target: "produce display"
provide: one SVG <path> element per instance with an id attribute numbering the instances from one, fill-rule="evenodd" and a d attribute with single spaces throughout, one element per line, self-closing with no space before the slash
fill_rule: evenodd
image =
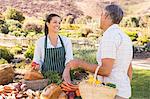
<path id="1" fill-rule="evenodd" d="M 5 85 L 3 87 L 1 84 L 0 89 L 0 99 L 34 99 L 32 98 L 36 99 L 39 99 L 40 95 L 40 92 L 38 91 L 34 91 L 30 89 L 27 89 L 25 84 L 23 84 L 20 82 L 18 83 L 10 83 L 9 85 Z"/>
<path id="2" fill-rule="evenodd" d="M 90 84 L 104 85 L 105 86 L 116 88 L 116 86 L 115 85 L 111 83 L 107 83 L 105 84 L 98 80 L 94 80 L 94 79 L 93 75 L 89 75 L 89 73 L 80 68 L 72 70 L 71 71 L 70 73 L 72 84 L 66 82 L 62 80 L 62 75 L 54 71 L 49 71 L 42 73 L 37 70 L 33 68 L 32 69 L 32 70 L 27 71 L 24 75 L 23 80 L 22 78 L 21 82 L 15 83 L 11 83 L 7 85 L 0 85 L 0 99 L 82 99 L 81 96 L 79 88 L 79 84 L 83 79 L 87 81 Z M 32 67 L 33 67 L 37 64 L 34 63 Z"/>

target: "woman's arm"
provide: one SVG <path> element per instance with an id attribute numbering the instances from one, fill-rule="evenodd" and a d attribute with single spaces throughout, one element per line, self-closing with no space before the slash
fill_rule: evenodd
<path id="1" fill-rule="evenodd" d="M 70 71 L 70 67 L 68 66 L 68 62 L 73 59 L 73 53 L 72 48 L 72 44 L 70 39 L 67 39 L 66 41 L 65 48 L 66 54 L 65 59 L 66 57 L 65 65 L 66 65 L 63 73 L 63 77 L 64 81 L 69 82 L 67 83 L 71 83 Z"/>
<path id="2" fill-rule="evenodd" d="M 39 41 L 40 40 L 38 40 L 35 45 L 34 55 L 33 60 L 34 65 L 34 69 L 40 70 L 40 66 L 42 65 L 41 59 L 42 60 L 41 58 L 42 56 L 41 49 L 40 45 L 41 45 Z M 35 64 L 36 62 L 36 66 Z M 32 65 L 32 64 L 31 63 L 31 65 Z"/>
<path id="3" fill-rule="evenodd" d="M 130 79 L 131 82 L 132 78 L 132 63 L 130 63 L 128 70 L 128 75 Z"/>
<path id="4" fill-rule="evenodd" d="M 67 64 L 64 70 L 63 75 L 64 76 L 62 76 L 65 82 L 66 81 L 67 83 L 71 83 L 70 71 L 71 69 Z"/>

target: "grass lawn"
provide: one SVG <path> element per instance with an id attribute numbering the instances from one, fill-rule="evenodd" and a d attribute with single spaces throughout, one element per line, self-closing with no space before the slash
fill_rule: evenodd
<path id="1" fill-rule="evenodd" d="M 138 69 L 134 69 L 133 72 L 132 88 L 132 95 L 131 99 L 150 99 L 150 70 Z"/>

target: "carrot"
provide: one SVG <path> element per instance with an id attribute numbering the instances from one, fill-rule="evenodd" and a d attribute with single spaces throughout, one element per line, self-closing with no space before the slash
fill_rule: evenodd
<path id="1" fill-rule="evenodd" d="M 62 88 L 61 90 L 67 92 L 72 92 L 70 90 Z"/>
<path id="2" fill-rule="evenodd" d="M 64 82 L 65 83 L 66 83 L 70 86 L 78 87 L 78 85 L 75 85 L 70 83 Z"/>
<path id="3" fill-rule="evenodd" d="M 71 88 L 72 89 L 78 89 L 78 87 L 79 86 L 75 85 L 65 82 L 61 83 Z"/>
<path id="4" fill-rule="evenodd" d="M 69 86 L 74 89 L 78 89 L 78 85 L 75 85 L 68 83 Z"/>
<path id="5" fill-rule="evenodd" d="M 71 88 L 70 87 L 65 85 L 66 84 L 61 84 L 61 86 L 62 88 L 71 90 Z"/>
<path id="6" fill-rule="evenodd" d="M 75 91 L 76 95 L 77 96 L 81 96 L 80 93 L 80 91 L 78 90 Z"/>
<path id="7" fill-rule="evenodd" d="M 73 89 L 69 87 L 71 86 L 66 86 L 65 84 L 61 84 L 62 90 L 67 91 L 75 91 L 77 89 Z"/>
<path id="8" fill-rule="evenodd" d="M 7 85 L 5 85 L 4 88 L 4 90 L 11 90 L 11 87 Z"/>

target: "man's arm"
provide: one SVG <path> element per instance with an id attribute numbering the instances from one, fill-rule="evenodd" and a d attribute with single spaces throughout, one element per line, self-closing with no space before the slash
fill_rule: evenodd
<path id="1" fill-rule="evenodd" d="M 102 65 L 99 70 L 98 73 L 99 75 L 104 76 L 109 76 L 112 70 L 113 65 L 114 63 L 114 59 L 109 58 L 105 58 L 103 59 L 102 60 Z M 90 64 L 84 61 L 80 60 L 72 60 L 70 66 L 73 67 L 71 66 L 78 67 L 78 66 L 86 70 L 94 73 L 98 65 L 96 64 Z"/>
<path id="2" fill-rule="evenodd" d="M 128 75 L 130 79 L 131 82 L 132 79 L 132 69 L 133 71 L 132 67 L 132 63 L 130 63 L 128 70 Z"/>

